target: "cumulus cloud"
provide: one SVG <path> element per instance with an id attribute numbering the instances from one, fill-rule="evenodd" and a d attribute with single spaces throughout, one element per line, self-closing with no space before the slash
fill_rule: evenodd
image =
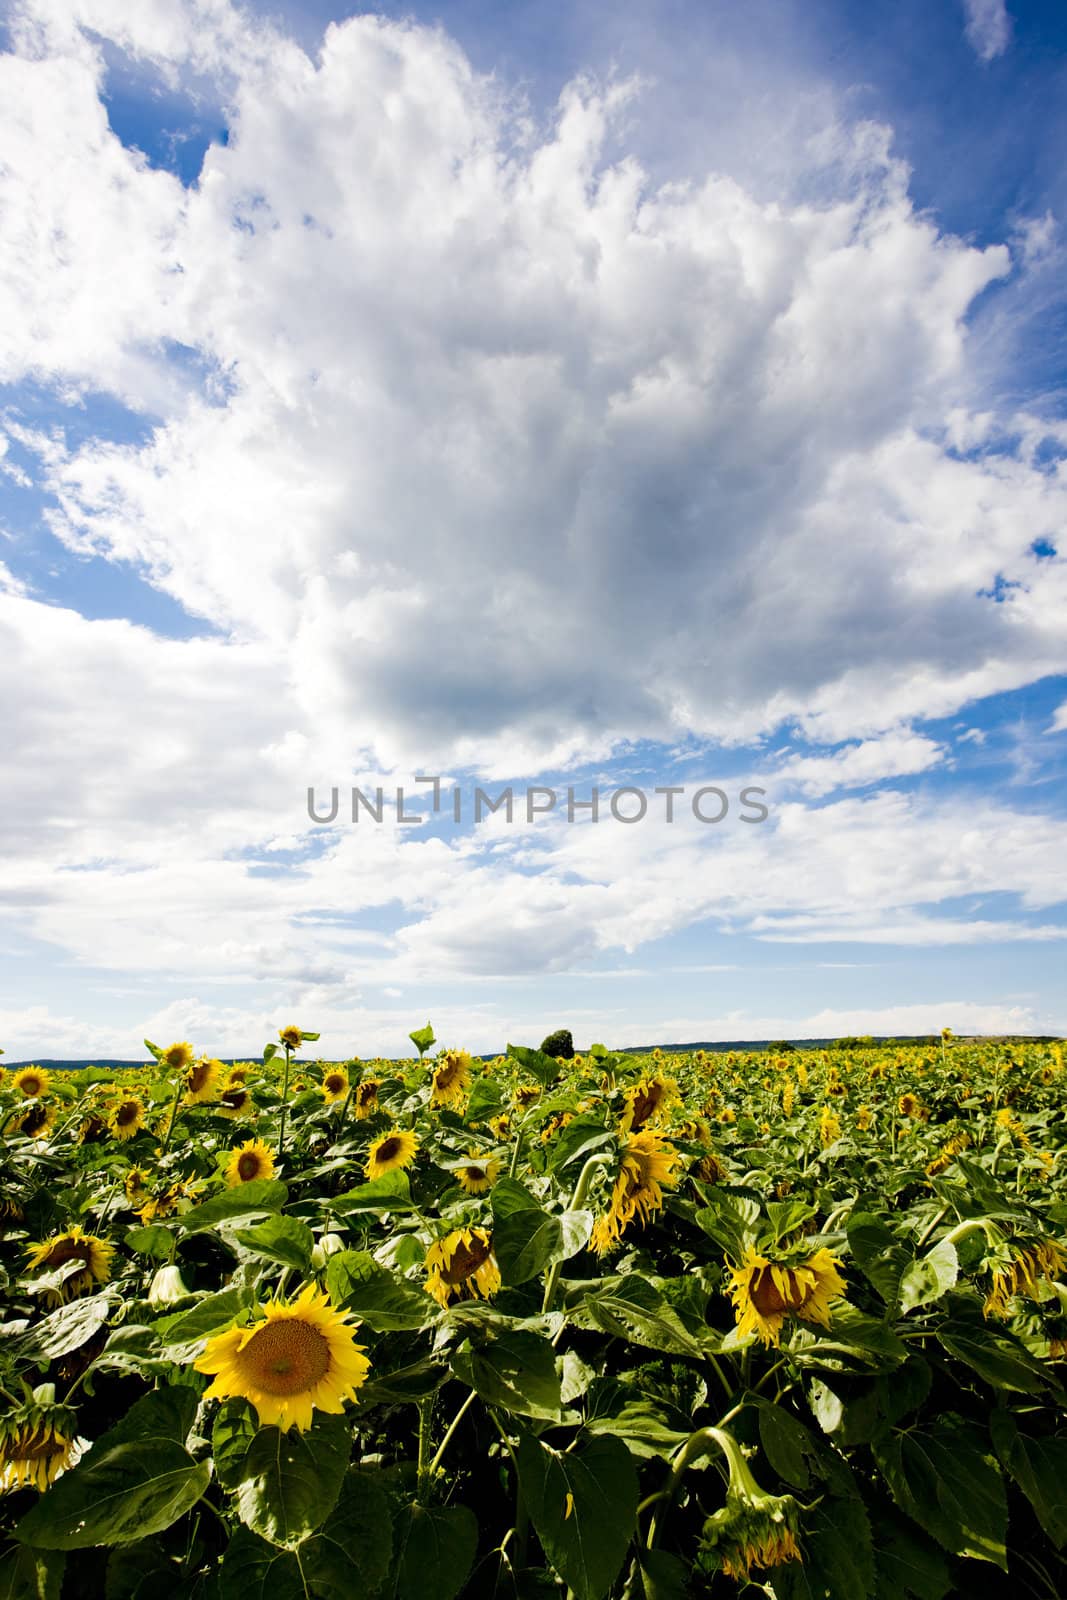
<path id="1" fill-rule="evenodd" d="M 969 400 L 965 320 L 976 295 L 1012 269 L 1007 246 L 976 249 L 914 211 L 884 128 L 835 126 L 807 150 L 828 194 L 819 204 L 765 202 L 720 171 L 692 184 L 652 184 L 635 156 L 605 154 L 620 115 L 640 124 L 636 86 L 579 79 L 565 87 L 553 122 L 540 127 L 442 33 L 365 16 L 329 29 L 317 62 L 276 33 L 242 30 L 225 4 L 180 8 L 174 30 L 154 7 L 135 26 L 102 0 L 24 0 L 45 44 L 4 61 L 17 138 L 4 159 L 14 218 L 1 303 L 31 310 L 3 316 L 5 374 L 109 388 L 161 420 L 144 444 L 84 443 L 41 465 L 59 506 L 51 526 L 73 548 L 136 563 L 186 607 L 241 641 L 270 642 L 286 660 L 298 721 L 348 739 L 354 756 L 387 764 L 435 759 L 512 772 L 606 752 L 628 737 L 748 739 L 796 717 L 819 739 L 859 738 L 1064 667 L 1064 643 L 1050 621 L 1064 588 L 1063 563 L 1033 561 L 1033 532 L 1063 520 L 1064 483 L 1023 460 L 960 459 L 945 434 L 947 415 Z M 123 147 L 106 126 L 104 59 L 75 21 L 171 69 L 184 47 L 200 71 L 229 38 L 230 140 L 209 150 L 193 190 Z"/>
<path id="2" fill-rule="evenodd" d="M 830 120 L 795 153 L 808 179 L 777 200 L 721 167 L 686 182 L 652 181 L 638 156 L 641 86 L 578 76 L 546 120 L 474 67 L 445 32 L 361 15 L 329 29 L 317 57 L 221 0 L 19 0 L 0 74 L 3 126 L 0 378 L 78 408 L 79 428 L 37 424 L 9 399 L 0 464 L 12 485 L 46 491 L 51 531 L 74 553 L 129 564 L 205 623 L 203 638 L 165 641 L 131 622 L 94 622 L 34 598 L 17 575 L 17 539 L 0 574 L 6 753 L 3 898 L 17 927 L 87 968 L 178 984 L 240 1049 L 267 1010 L 200 999 L 213 983 L 274 984 L 344 1029 L 358 1018 L 395 1048 L 395 1016 L 366 997 L 436 978 L 563 970 L 701 923 L 774 941 L 1051 938 L 1045 914 L 1067 891 L 1058 823 L 989 802 L 973 810 L 896 795 L 852 796 L 814 810 L 787 800 L 763 829 L 494 829 L 456 838 L 394 828 L 308 830 L 305 785 L 411 769 L 519 776 L 607 759 L 638 740 L 742 745 L 784 728 L 839 749 L 789 757 L 776 771 L 782 794 L 816 798 L 930 770 L 943 750 L 911 724 L 1066 669 L 1067 561 L 1033 554 L 1067 511 L 1062 424 L 995 412 L 971 365 L 968 322 L 977 297 L 1015 271 L 1009 246 L 974 247 L 915 210 L 886 128 Z M 168 83 L 207 85 L 226 105 L 229 131 L 190 188 L 117 139 L 107 120 L 108 63 L 116 49 Z M 139 425 L 117 438 L 90 425 L 97 396 L 119 400 Z M 937 901 L 1012 896 L 1008 915 L 944 915 Z M 165 1006 L 149 1025 L 187 1029 Z"/>
<path id="3" fill-rule="evenodd" d="M 982 62 L 988 62 L 1007 51 L 1011 35 L 1011 20 L 1004 0 L 963 0 L 966 23 L 965 31 L 968 42 Z"/>

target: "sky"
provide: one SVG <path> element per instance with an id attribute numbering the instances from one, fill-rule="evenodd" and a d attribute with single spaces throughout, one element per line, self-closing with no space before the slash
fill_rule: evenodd
<path id="1" fill-rule="evenodd" d="M 407 1053 L 407 1033 L 431 1019 L 441 1042 L 487 1053 L 570 1026 L 578 1045 L 935 1031 L 1067 1033 L 1067 262 L 1067 12 L 1043 0 L 911 0 L 873 9 L 842 0 L 469 1 L 361 12 L 329 0 L 239 6 L 216 0 L 8 0 L 0 5 L 0 691 L 5 756 L 0 831 L 0 1041 L 9 1058 L 138 1058 L 144 1036 L 221 1055 L 252 1053 L 286 1023 L 320 1031 L 326 1056 Z"/>

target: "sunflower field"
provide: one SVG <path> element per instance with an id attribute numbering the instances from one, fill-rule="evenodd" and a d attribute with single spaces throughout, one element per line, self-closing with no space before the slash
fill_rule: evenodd
<path id="1" fill-rule="evenodd" d="M 179 1041 L 135 1069 L 7 1070 L 0 1079 L 0 1597 L 213 1600 L 657 1600 L 763 1594 L 778 1600 L 889 1600 L 1067 1595 L 1067 1144 L 1063 1050 L 1057 1043 L 973 1041 L 741 1053 L 615 1054 L 598 1045 L 570 1059 L 517 1045 L 491 1061 L 437 1046 L 429 1026 L 411 1034 L 417 1057 L 337 1063 L 313 1060 L 316 1035 L 289 1025 L 255 1062 L 222 1063 Z"/>

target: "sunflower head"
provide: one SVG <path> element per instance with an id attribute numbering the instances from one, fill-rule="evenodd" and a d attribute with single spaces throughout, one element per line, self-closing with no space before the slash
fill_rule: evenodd
<path id="1" fill-rule="evenodd" d="M 147 1196 L 148 1191 L 146 1173 L 136 1165 L 128 1170 L 124 1182 L 124 1191 L 127 1201 L 132 1205 L 140 1204 Z"/>
<path id="2" fill-rule="evenodd" d="M 38 1101 L 13 1118 L 12 1127 L 28 1138 L 42 1139 L 48 1136 L 56 1121 L 56 1109 L 54 1104 Z"/>
<path id="3" fill-rule="evenodd" d="M 279 1039 L 286 1049 L 294 1051 L 300 1048 L 303 1041 L 303 1035 L 301 1029 L 293 1025 L 289 1025 L 279 1030 Z"/>
<path id="4" fill-rule="evenodd" d="M 779 1346 L 782 1327 L 787 1318 L 796 1318 L 830 1328 L 830 1304 L 845 1294 L 846 1285 L 837 1270 L 842 1263 L 824 1246 L 806 1258 L 794 1261 L 772 1260 L 749 1244 L 739 1264 L 728 1263 L 730 1283 L 728 1291 L 733 1301 L 738 1335 L 755 1333 L 765 1345 Z"/>
<path id="5" fill-rule="evenodd" d="M 145 1107 L 139 1096 L 127 1096 L 114 1103 L 109 1116 L 108 1123 L 111 1132 L 117 1139 L 124 1141 L 134 1137 L 145 1125 Z"/>
<path id="6" fill-rule="evenodd" d="M 378 1099 L 380 1087 L 379 1081 L 375 1079 L 365 1079 L 357 1085 L 353 1098 L 356 1120 L 363 1120 L 374 1114 L 378 1108 Z"/>
<path id="7" fill-rule="evenodd" d="M 418 1137 L 413 1132 L 395 1127 L 371 1143 L 365 1168 L 367 1179 L 374 1179 L 389 1171 L 408 1167 L 414 1159 L 419 1145 Z"/>
<path id="8" fill-rule="evenodd" d="M 454 1299 L 482 1298 L 489 1299 L 501 1286 L 501 1277 L 492 1248 L 492 1235 L 486 1230 L 475 1226 L 455 1230 L 429 1246 L 425 1260 L 427 1279 L 425 1289 L 444 1308 Z"/>
<path id="9" fill-rule="evenodd" d="M 472 1059 L 466 1050 L 452 1050 L 444 1052 L 433 1069 L 432 1080 L 431 1105 L 436 1106 L 457 1104 L 463 1101 L 469 1089 L 471 1079 Z"/>
<path id="10" fill-rule="evenodd" d="M 219 1096 L 218 1110 L 222 1115 L 231 1119 L 237 1119 L 246 1116 L 252 1105 L 252 1094 L 240 1081 L 235 1082 L 231 1079 Z"/>
<path id="11" fill-rule="evenodd" d="M 172 1044 L 161 1053 L 161 1062 L 168 1070 L 178 1073 L 186 1071 L 193 1063 L 195 1056 L 192 1046 L 187 1042 L 178 1042 Z"/>
<path id="12" fill-rule="evenodd" d="M 635 1217 L 643 1224 L 663 1206 L 662 1186 L 676 1184 L 681 1158 L 676 1149 L 653 1132 L 646 1130 L 630 1136 L 623 1145 L 620 1167 L 615 1178 L 608 1210 L 594 1224 L 591 1240 L 592 1249 L 601 1254 L 615 1247 L 626 1227 Z"/>
<path id="13" fill-rule="evenodd" d="M 188 1105 L 205 1102 L 214 1098 L 217 1087 L 224 1074 L 223 1064 L 215 1058 L 199 1058 L 186 1069 L 184 1077 L 184 1103 Z"/>
<path id="14" fill-rule="evenodd" d="M 820 1142 L 823 1147 L 827 1147 L 834 1143 L 841 1135 L 841 1123 L 829 1104 L 824 1104 L 820 1112 L 818 1129 Z"/>
<path id="15" fill-rule="evenodd" d="M 920 1103 L 915 1095 L 908 1093 L 903 1093 L 898 1100 L 898 1111 L 900 1115 L 909 1118 L 917 1118 L 920 1113 Z"/>
<path id="16" fill-rule="evenodd" d="M 48 1093 L 50 1085 L 50 1076 L 47 1070 L 35 1065 L 20 1069 L 12 1078 L 12 1087 L 27 1098 L 42 1097 Z"/>
<path id="17" fill-rule="evenodd" d="M 268 1146 L 260 1140 L 250 1139 L 233 1150 L 225 1168 L 225 1174 L 228 1185 L 234 1187 L 260 1179 L 270 1179 L 274 1174 L 274 1157 Z"/>
<path id="18" fill-rule="evenodd" d="M 73 1410 L 54 1403 L 54 1387 L 48 1383 L 34 1391 L 33 1399 L 16 1406 L 0 1420 L 0 1494 L 32 1486 L 43 1493 L 84 1447 L 76 1444 L 76 1419 Z"/>
<path id="19" fill-rule="evenodd" d="M 343 1100 L 349 1092 L 349 1080 L 347 1072 L 342 1068 L 332 1068 L 324 1074 L 322 1081 L 322 1090 L 324 1101 L 328 1104 Z"/>
<path id="20" fill-rule="evenodd" d="M 78 1297 L 93 1288 L 94 1284 L 108 1282 L 115 1245 L 103 1239 L 83 1232 L 77 1224 L 68 1231 L 54 1235 L 47 1239 L 27 1246 L 27 1271 L 34 1271 L 43 1268 L 55 1271 L 71 1263 L 78 1263 L 77 1270 L 65 1277 L 58 1294 L 63 1302 Z"/>
<path id="21" fill-rule="evenodd" d="M 1011 1313 L 1010 1301 L 1017 1296 L 1039 1303 L 1043 1294 L 1043 1285 L 1053 1285 L 1067 1273 L 1067 1255 L 1057 1242 L 1049 1238 L 1037 1238 L 1012 1251 L 1008 1263 L 993 1268 L 991 1288 L 983 1307 L 984 1317 L 996 1316 L 1005 1320 Z"/>
<path id="22" fill-rule="evenodd" d="M 657 1120 L 677 1098 L 677 1087 L 660 1076 L 644 1077 L 637 1085 L 625 1090 L 625 1105 L 621 1125 L 622 1132 L 637 1132 L 652 1120 Z"/>
<path id="23" fill-rule="evenodd" d="M 371 1367 L 349 1324 L 349 1314 L 335 1310 L 327 1295 L 309 1285 L 291 1305 L 276 1301 L 262 1306 L 262 1317 L 245 1328 L 234 1327 L 210 1339 L 194 1368 L 215 1377 L 204 1397 L 218 1399 L 243 1397 L 255 1407 L 261 1424 L 304 1431 L 311 1427 L 314 1409 L 340 1415 L 346 1402 L 355 1398 Z"/>
<path id="24" fill-rule="evenodd" d="M 501 1163 L 498 1157 L 485 1158 L 474 1151 L 468 1151 L 469 1164 L 460 1167 L 456 1173 L 457 1180 L 465 1192 L 471 1195 L 481 1194 L 489 1190 L 498 1178 L 501 1168 Z"/>
<path id="25" fill-rule="evenodd" d="M 542 1094 L 541 1086 L 530 1084 L 522 1084 L 517 1087 L 513 1096 L 514 1104 L 520 1109 L 524 1109 L 538 1100 Z"/>

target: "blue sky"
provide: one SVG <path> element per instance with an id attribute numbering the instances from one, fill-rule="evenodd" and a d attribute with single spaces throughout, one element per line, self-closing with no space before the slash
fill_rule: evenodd
<path id="1" fill-rule="evenodd" d="M 363 13 L 314 2 L 241 8 L 218 1 L 10 0 L 0 54 L 0 621 L 10 779 L 0 866 L 1 1041 L 10 1057 L 135 1053 L 146 1031 L 230 1055 L 292 1017 L 337 1054 L 395 1051 L 429 1013 L 442 1039 L 488 1050 L 569 1024 L 584 1043 L 955 1030 L 1065 1032 L 1067 677 L 1067 406 L 1064 275 L 1067 19 L 1059 6 L 982 0 L 866 10 L 847 3 L 451 5 Z M 311 823 L 306 788 L 417 789 L 418 772 L 462 789 L 464 820 Z M 613 788 L 680 786 L 679 818 L 620 825 L 606 808 Z M 520 795 L 516 821 L 469 821 L 476 784 Z M 689 799 L 713 784 L 733 802 L 721 825 L 702 825 Z M 524 821 L 520 796 L 540 783 L 561 797 L 552 814 Z M 605 815 L 568 824 L 564 803 L 597 785 Z M 767 821 L 744 823 L 736 797 L 747 784 L 766 790 Z"/>

